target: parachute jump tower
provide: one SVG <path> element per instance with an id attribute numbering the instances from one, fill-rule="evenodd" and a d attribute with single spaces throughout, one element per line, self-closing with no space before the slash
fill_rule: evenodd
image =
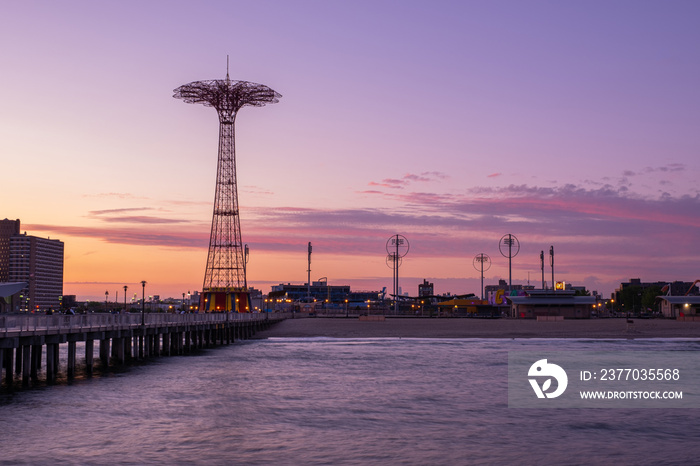
<path id="1" fill-rule="evenodd" d="M 244 106 L 260 107 L 270 103 L 277 103 L 281 95 L 267 86 L 245 81 L 230 81 L 227 68 L 227 74 L 224 80 L 195 81 L 176 88 L 173 97 L 180 99 L 187 103 L 200 104 L 216 109 L 219 117 L 219 141 L 216 186 L 209 246 L 199 311 L 242 312 L 249 312 L 251 308 L 246 277 L 246 258 L 241 238 L 235 156 L 235 134 L 234 125 L 237 112 Z"/>

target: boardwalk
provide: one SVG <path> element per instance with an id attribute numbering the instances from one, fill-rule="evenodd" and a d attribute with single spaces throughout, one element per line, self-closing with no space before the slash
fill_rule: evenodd
<path id="1" fill-rule="evenodd" d="M 12 386 L 16 373 L 21 379 L 22 387 L 38 380 L 44 354 L 46 382 L 55 382 L 59 369 L 59 352 L 62 344 L 67 347 L 66 377 L 75 377 L 77 342 L 84 342 L 85 356 L 85 370 L 88 375 L 92 373 L 95 361 L 94 352 L 94 342 L 98 341 L 100 362 L 103 367 L 111 365 L 122 365 L 134 360 L 142 360 L 151 357 L 185 354 L 196 349 L 231 343 L 236 340 L 250 338 L 256 331 L 267 328 L 272 324 L 283 319 L 283 315 L 223 313 L 202 314 L 125 314 L 45 315 L 0 315 L 0 385 Z"/>

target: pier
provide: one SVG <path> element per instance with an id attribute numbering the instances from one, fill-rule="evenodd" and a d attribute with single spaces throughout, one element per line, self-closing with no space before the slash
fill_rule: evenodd
<path id="1" fill-rule="evenodd" d="M 154 357 L 181 355 L 200 349 L 230 344 L 235 341 L 251 338 L 257 331 L 265 329 L 285 318 L 281 314 L 215 313 L 191 314 L 153 314 L 20 315 L 0 315 L 0 388 L 14 385 L 16 374 L 25 388 L 38 381 L 43 358 L 46 383 L 55 383 L 60 370 L 64 370 L 68 380 L 76 376 L 77 342 L 84 342 L 85 374 L 92 375 L 97 358 L 101 368 L 120 366 Z M 65 367 L 59 367 L 59 353 L 62 343 L 67 352 Z M 95 355 L 95 341 L 98 351 Z"/>

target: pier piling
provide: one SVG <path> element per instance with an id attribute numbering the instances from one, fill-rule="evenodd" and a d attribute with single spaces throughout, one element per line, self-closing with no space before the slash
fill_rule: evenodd
<path id="1" fill-rule="evenodd" d="M 92 375 L 93 371 L 94 357 L 94 339 L 87 339 L 85 342 L 85 350 L 86 368 L 86 372 L 88 376 Z"/>

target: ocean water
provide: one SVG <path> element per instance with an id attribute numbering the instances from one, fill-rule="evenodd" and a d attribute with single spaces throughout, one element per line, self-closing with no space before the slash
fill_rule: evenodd
<path id="1" fill-rule="evenodd" d="M 508 351 L 567 350 L 625 351 L 632 350 L 700 351 L 700 341 L 675 340 L 636 340 L 602 341 L 585 340 L 373 339 L 277 338 L 242 342 L 196 355 L 155 359 L 149 364 L 78 381 L 0 395 L 0 464 L 202 464 L 291 465 L 385 464 L 394 465 L 532 464 L 697 464 L 700 456 L 700 409 L 514 409 L 508 407 Z"/>

